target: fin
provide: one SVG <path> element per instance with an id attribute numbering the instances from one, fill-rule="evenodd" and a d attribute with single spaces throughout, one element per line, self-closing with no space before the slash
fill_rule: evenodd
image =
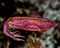
<path id="1" fill-rule="evenodd" d="M 29 13 L 29 17 L 40 18 L 41 18 L 38 12 L 37 11 L 33 11 Z"/>

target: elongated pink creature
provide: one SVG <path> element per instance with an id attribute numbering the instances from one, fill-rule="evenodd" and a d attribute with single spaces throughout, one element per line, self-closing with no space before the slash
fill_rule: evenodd
<path id="1" fill-rule="evenodd" d="M 32 11 L 28 17 L 10 17 L 4 24 L 4 33 L 8 36 L 15 40 L 20 41 L 25 41 L 22 39 L 16 37 L 20 37 L 24 38 L 25 37 L 18 34 L 16 34 L 14 33 L 18 31 L 12 32 L 7 29 L 11 28 L 15 28 L 29 31 L 42 31 L 50 29 L 56 26 L 56 23 L 47 19 L 41 18 L 39 14 L 37 13 L 38 12 Z"/>

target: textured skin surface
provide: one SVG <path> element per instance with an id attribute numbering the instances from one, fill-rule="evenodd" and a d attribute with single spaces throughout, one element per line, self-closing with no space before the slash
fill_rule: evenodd
<path id="1" fill-rule="evenodd" d="M 15 28 L 24 30 L 33 31 L 42 31 L 50 29 L 56 26 L 56 23 L 47 19 L 45 19 L 38 16 L 40 15 L 35 13 L 37 12 L 33 12 L 28 16 L 30 17 L 10 17 L 4 24 L 4 33 L 8 36 L 15 40 L 20 41 L 25 41 L 23 39 L 17 38 L 15 37 L 20 37 L 24 38 L 25 37 L 18 34 L 14 34 L 18 31 L 12 32 L 7 29 L 11 28 Z M 13 23 L 13 24 L 12 25 L 12 23 Z M 9 25 L 9 26 L 8 27 L 8 25 Z"/>
<path id="2" fill-rule="evenodd" d="M 45 19 L 41 18 L 37 19 L 39 18 L 34 18 L 28 17 L 30 18 L 26 17 L 14 17 L 14 27 L 20 29 L 31 31 L 42 31 L 50 29 L 56 26 L 56 23 L 52 21 Z"/>

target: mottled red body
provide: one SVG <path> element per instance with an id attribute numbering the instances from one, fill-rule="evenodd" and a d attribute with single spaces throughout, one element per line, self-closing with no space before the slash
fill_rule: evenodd
<path id="1" fill-rule="evenodd" d="M 18 34 L 15 34 L 15 33 L 8 30 L 10 28 L 15 28 L 24 30 L 33 31 L 42 31 L 50 29 L 56 26 L 56 23 L 47 19 L 42 18 L 39 16 L 40 15 L 35 12 L 33 12 L 28 16 L 30 17 L 10 17 L 4 24 L 4 33 L 8 36 L 14 39 L 14 40 L 21 41 L 25 41 L 23 39 L 15 38 L 18 37 L 25 37 Z M 15 32 L 17 32 L 16 30 Z"/>
<path id="2" fill-rule="evenodd" d="M 46 19 L 40 18 L 36 18 L 28 17 L 30 18 L 26 17 L 15 17 L 13 18 L 14 20 L 14 27 L 19 29 L 31 31 L 42 31 L 50 29 L 56 26 L 56 23 Z"/>

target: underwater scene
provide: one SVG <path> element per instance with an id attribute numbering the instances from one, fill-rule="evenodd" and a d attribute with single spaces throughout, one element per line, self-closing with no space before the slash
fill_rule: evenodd
<path id="1" fill-rule="evenodd" d="M 60 0 L 0 0 L 0 48 L 60 48 Z"/>

